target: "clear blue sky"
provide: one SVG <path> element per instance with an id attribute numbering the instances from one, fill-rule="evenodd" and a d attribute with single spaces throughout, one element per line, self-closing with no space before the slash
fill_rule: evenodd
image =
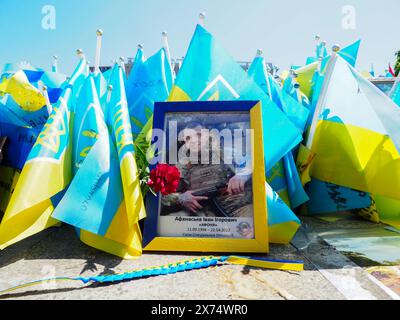
<path id="1" fill-rule="evenodd" d="M 77 60 L 75 53 L 76 48 L 82 48 L 90 61 L 94 63 L 94 57 L 96 38 L 95 32 L 98 27 L 104 30 L 101 64 L 106 65 L 119 56 L 133 57 L 138 43 L 143 43 L 147 57 L 161 47 L 161 31 L 168 31 L 170 47 L 172 57 L 182 57 L 186 51 L 200 12 L 206 12 L 206 28 L 218 38 L 229 52 L 238 60 L 251 60 L 254 56 L 257 48 L 263 48 L 266 58 L 284 69 L 293 64 L 297 65 L 304 64 L 306 56 L 314 54 L 314 35 L 317 33 L 327 40 L 329 47 L 334 43 L 346 45 L 360 38 L 363 40 L 358 62 L 358 69 L 369 70 L 371 62 L 375 64 L 377 73 L 386 67 L 389 61 L 394 62 L 394 52 L 400 48 L 400 0 L 335 0 L 327 1 L 317 0 L 287 1 L 268 0 L 111 0 L 0 0 L 0 65 L 9 62 L 29 61 L 33 66 L 49 68 L 53 54 L 58 54 L 60 71 L 70 73 Z M 46 30 L 42 28 L 42 9 L 43 5 L 53 5 L 56 10 L 56 30 Z M 342 28 L 342 9 L 344 5 L 353 5 L 356 13 L 356 30 L 346 30 Z"/>

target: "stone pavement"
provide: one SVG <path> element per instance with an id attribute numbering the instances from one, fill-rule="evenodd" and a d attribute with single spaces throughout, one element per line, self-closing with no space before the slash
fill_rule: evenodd
<path id="1" fill-rule="evenodd" d="M 0 297 L 0 299 L 141 299 L 152 300 L 175 299 L 205 299 L 209 300 L 232 299 L 356 299 L 390 299 L 391 297 L 363 270 L 323 241 L 318 235 L 318 228 L 329 228 L 327 224 L 312 218 L 306 218 L 304 227 L 298 233 L 290 245 L 271 245 L 269 257 L 279 259 L 305 260 L 305 270 L 301 272 L 270 270 L 229 264 L 215 267 L 112 284 L 83 284 L 77 281 L 66 281 L 43 284 L 18 290 Z M 0 290 L 19 284 L 39 279 L 55 276 L 68 276 L 75 277 L 79 275 L 89 276 L 93 275 L 119 273 L 148 266 L 155 266 L 203 255 L 199 254 L 171 253 L 169 254 L 145 253 L 136 260 L 123 260 L 89 247 L 79 241 L 72 227 L 65 225 L 58 228 L 52 228 L 23 241 L 0 252 Z"/>

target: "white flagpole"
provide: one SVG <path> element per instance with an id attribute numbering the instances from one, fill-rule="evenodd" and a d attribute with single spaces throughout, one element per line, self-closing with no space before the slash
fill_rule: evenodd
<path id="1" fill-rule="evenodd" d="M 263 60 L 263 65 L 264 71 L 266 75 L 267 88 L 270 99 L 272 102 L 272 94 L 269 79 L 269 75 L 268 68 L 267 68 L 265 60 Z M 256 56 L 258 57 L 262 57 L 263 53 L 263 50 L 261 49 L 257 49 Z"/>
<path id="2" fill-rule="evenodd" d="M 320 39 L 321 39 L 320 35 L 316 34 L 318 35 L 315 35 L 316 49 L 316 57 L 318 58 L 320 55 L 320 49 L 319 47 L 320 43 Z"/>
<path id="3" fill-rule="evenodd" d="M 326 41 L 322 41 L 321 44 L 321 51 L 320 55 L 322 55 L 326 49 L 327 42 Z"/>
<path id="4" fill-rule="evenodd" d="M 44 95 L 46 101 L 46 105 L 49 116 L 50 115 L 52 111 L 52 106 L 50 102 L 47 90 L 47 86 L 43 86 L 42 89 L 42 91 Z"/>
<path id="5" fill-rule="evenodd" d="M 106 98 L 107 105 L 109 103 L 111 99 L 111 95 L 112 93 L 113 87 L 112 85 L 108 85 L 107 88 L 107 92 L 108 90 Z"/>
<path id="6" fill-rule="evenodd" d="M 165 31 L 163 31 L 162 34 L 162 44 L 164 49 L 165 49 L 167 57 L 167 59 L 170 65 L 171 65 L 171 59 L 169 47 L 168 40 L 167 32 Z"/>
<path id="7" fill-rule="evenodd" d="M 94 74 L 97 75 L 100 71 L 99 66 L 100 68 L 100 62 L 101 48 L 101 44 L 103 32 L 100 28 L 96 31 L 97 39 L 96 48 L 95 59 Z"/>
<path id="8" fill-rule="evenodd" d="M 59 56 L 55 55 L 53 56 L 52 71 L 53 72 L 58 72 L 58 57 Z"/>
<path id="9" fill-rule="evenodd" d="M 80 59 L 85 59 L 85 57 L 84 53 L 82 49 L 78 49 L 77 48 L 76 53 Z"/>
<path id="10" fill-rule="evenodd" d="M 200 26 L 205 27 L 205 25 L 204 21 L 206 16 L 204 12 L 200 12 L 202 13 L 199 13 L 199 25 L 202 25 Z"/>
<path id="11" fill-rule="evenodd" d="M 314 113 L 309 133 L 307 139 L 306 148 L 311 149 L 316 129 L 318 123 L 321 110 L 325 104 L 326 96 L 336 61 L 338 57 L 337 53 L 341 50 L 339 45 L 334 45 L 332 48 L 332 53 L 331 57 L 328 62 L 326 70 L 325 78 L 322 86 L 321 91 Z"/>
<path id="12" fill-rule="evenodd" d="M 126 71 L 125 66 L 125 58 L 121 56 L 120 58 L 119 56 L 119 64 L 123 70 L 125 74 Z"/>

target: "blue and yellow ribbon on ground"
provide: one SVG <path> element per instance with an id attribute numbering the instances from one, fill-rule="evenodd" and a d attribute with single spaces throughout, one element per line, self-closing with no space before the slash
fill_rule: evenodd
<path id="1" fill-rule="evenodd" d="M 154 267 L 149 267 L 140 269 L 136 269 L 128 272 L 117 274 L 103 275 L 87 277 L 57 277 L 38 280 L 19 285 L 0 291 L 0 295 L 3 295 L 13 291 L 29 287 L 51 281 L 81 281 L 85 284 L 90 282 L 95 283 L 113 283 L 141 278 L 152 277 L 162 275 L 168 275 L 180 272 L 211 267 L 225 263 L 255 267 L 268 269 L 292 271 L 300 271 L 304 270 L 304 265 L 303 261 L 285 260 L 277 260 L 268 258 L 258 257 L 232 256 L 220 256 L 219 257 L 211 256 L 197 258 L 186 260 Z"/>

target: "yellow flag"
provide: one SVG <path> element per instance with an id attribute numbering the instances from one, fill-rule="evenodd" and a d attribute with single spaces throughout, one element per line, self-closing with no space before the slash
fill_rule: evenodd
<path id="1" fill-rule="evenodd" d="M 305 66 L 296 70 L 295 71 L 298 76 L 296 80 L 300 85 L 300 89 L 306 96 L 310 98 L 312 87 L 312 81 L 314 74 L 318 67 L 319 62 L 315 62 L 313 63 Z"/>
<path id="2" fill-rule="evenodd" d="M 46 100 L 42 93 L 30 83 L 24 72 L 22 70 L 15 73 L 11 78 L 7 79 L 0 84 L 0 92 L 4 92 L 10 94 L 16 103 L 23 109 L 27 111 L 33 112 L 38 110 L 46 105 Z"/>

